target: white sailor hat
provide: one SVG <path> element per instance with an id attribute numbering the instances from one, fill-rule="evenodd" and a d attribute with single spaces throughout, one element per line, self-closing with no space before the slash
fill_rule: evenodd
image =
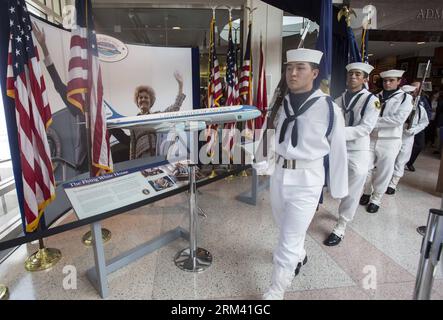
<path id="1" fill-rule="evenodd" d="M 313 63 L 320 64 L 321 59 L 323 54 L 321 51 L 311 49 L 299 48 L 300 49 L 296 49 L 288 50 L 286 54 L 287 55 L 287 59 L 286 63 L 297 62 L 308 62 Z"/>
<path id="2" fill-rule="evenodd" d="M 405 85 L 401 87 L 402 90 L 409 93 L 410 92 L 414 92 L 417 88 L 415 86 L 409 85 Z"/>
<path id="3" fill-rule="evenodd" d="M 383 78 L 401 78 L 403 75 L 405 71 L 403 70 L 399 70 L 394 69 L 386 71 L 380 73 L 380 76 Z"/>
<path id="4" fill-rule="evenodd" d="M 356 63 L 351 63 L 347 65 L 346 64 L 346 69 L 349 73 L 350 70 L 360 70 L 368 74 L 369 75 L 372 71 L 375 68 L 369 64 L 360 62 L 354 62 Z"/>

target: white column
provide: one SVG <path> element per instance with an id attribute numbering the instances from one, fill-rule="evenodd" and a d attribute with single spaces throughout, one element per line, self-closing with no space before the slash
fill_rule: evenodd
<path id="1" fill-rule="evenodd" d="M 252 15 L 252 26 L 251 43 L 254 79 L 253 84 L 253 95 L 255 101 L 258 78 L 260 57 L 260 34 L 262 35 L 263 47 L 266 65 L 265 66 L 268 95 L 268 101 L 269 103 L 281 77 L 282 63 L 282 33 L 283 11 L 277 8 L 267 4 L 259 0 L 247 0 L 245 5 L 252 9 L 257 8 Z M 244 11 L 244 42 L 247 38 L 249 18 L 249 12 L 246 8 Z"/>

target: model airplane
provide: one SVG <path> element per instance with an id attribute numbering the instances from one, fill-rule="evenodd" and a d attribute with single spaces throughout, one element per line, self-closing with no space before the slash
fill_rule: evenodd
<path id="1" fill-rule="evenodd" d="M 241 122 L 257 118 L 261 113 L 255 106 L 243 105 L 199 109 L 182 111 L 158 113 L 128 117 L 121 115 L 105 102 L 108 109 L 107 118 L 107 126 L 109 129 L 116 128 L 128 129 L 138 127 L 147 127 L 157 131 L 164 131 L 180 123 L 189 124 L 192 122 L 202 123 L 203 127 L 208 124 L 216 124 L 234 122 Z"/>

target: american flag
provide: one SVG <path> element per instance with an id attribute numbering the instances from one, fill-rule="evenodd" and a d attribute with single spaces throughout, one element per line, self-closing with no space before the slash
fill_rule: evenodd
<path id="1" fill-rule="evenodd" d="M 248 105 L 252 105 L 252 65 L 251 42 L 251 35 L 252 23 L 250 22 L 248 26 L 248 33 L 246 46 L 245 53 L 241 70 L 239 87 L 240 101 L 244 104 Z M 246 123 L 246 133 L 245 137 L 251 140 L 253 137 L 254 124 L 255 120 L 248 120 Z"/>
<path id="2" fill-rule="evenodd" d="M 91 175 L 97 176 L 105 172 L 111 172 L 113 166 L 109 142 L 109 136 L 106 126 L 106 111 L 103 104 L 103 90 L 101 72 L 98 56 L 97 40 L 93 22 L 91 0 L 76 0 L 75 4 L 77 21 L 77 25 L 73 27 L 71 33 L 69 71 L 67 90 L 67 100 L 81 110 L 89 120 L 91 145 L 88 151 L 91 156 Z"/>
<path id="3" fill-rule="evenodd" d="M 55 184 L 46 130 L 52 121 L 52 117 L 47 95 L 45 83 L 40 67 L 38 52 L 34 42 L 30 17 L 26 7 L 25 0 L 10 0 L 8 4 L 10 32 L 7 72 L 7 95 L 14 99 L 15 106 L 23 186 L 23 197 L 22 220 L 27 232 L 32 232 L 38 227 L 40 219 L 46 207 L 55 197 Z"/>
<path id="4" fill-rule="evenodd" d="M 220 73 L 218 60 L 216 52 L 215 43 L 215 17 L 213 16 L 211 20 L 210 29 L 210 37 L 209 60 L 209 68 L 208 91 L 208 107 L 211 108 L 220 106 L 219 100 L 221 99 L 222 95 L 222 90 Z M 216 148 L 217 136 L 217 125 L 209 125 L 207 133 L 207 154 L 212 157 L 215 153 L 214 149 Z"/>
<path id="5" fill-rule="evenodd" d="M 210 58 L 209 62 L 210 68 L 210 73 L 208 89 L 208 107 L 220 107 L 219 101 L 222 96 L 222 89 L 218 58 L 217 57 L 216 49 L 215 44 L 215 18 L 212 18 L 211 22 L 210 39 L 210 52 L 209 54 Z"/>
<path id="6" fill-rule="evenodd" d="M 255 119 L 255 127 L 258 129 L 262 128 L 265 121 L 266 116 L 267 102 L 267 89 L 266 84 L 265 63 L 262 40 L 260 36 L 260 61 L 259 74 L 257 94 L 256 105 L 258 109 L 262 112 L 261 116 Z"/>
<path id="7" fill-rule="evenodd" d="M 227 60 L 226 77 L 226 106 L 239 105 L 239 87 L 237 75 L 236 52 L 234 44 L 232 38 L 232 20 L 229 21 L 228 44 Z M 230 153 L 234 144 L 234 140 L 236 125 L 236 123 L 228 123 L 224 125 L 223 136 L 223 146 L 224 150 Z"/>
<path id="8" fill-rule="evenodd" d="M 239 90 L 241 98 L 243 104 L 252 105 L 252 68 L 251 45 L 251 23 L 249 23 L 248 28 L 248 33 L 245 53 L 241 70 L 240 79 Z"/>

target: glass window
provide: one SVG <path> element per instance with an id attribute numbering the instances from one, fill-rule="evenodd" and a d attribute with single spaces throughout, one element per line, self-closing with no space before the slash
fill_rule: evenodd
<path id="1" fill-rule="evenodd" d="M 0 96 L 0 191 L 9 190 L 9 186 L 13 183 L 13 175 L 11 158 L 8 139 L 6 124 L 3 101 Z M 0 196 L 0 235 L 20 218 L 20 214 L 19 212 L 16 192 L 15 189 L 5 193 L 2 192 Z"/>
<path id="2" fill-rule="evenodd" d="M 61 16 L 62 14 L 61 10 L 62 6 L 61 5 L 61 1 L 59 0 L 53 0 L 53 10 L 56 14 Z"/>
<path id="3" fill-rule="evenodd" d="M 36 15 L 45 19 L 47 19 L 47 14 L 46 14 L 31 4 L 32 3 L 27 2 L 27 5 L 28 11 Z"/>
<path id="4" fill-rule="evenodd" d="M 9 159 L 10 157 L 9 143 L 8 142 L 7 131 L 5 118 L 3 102 L 1 98 L 0 100 L 0 160 Z"/>

